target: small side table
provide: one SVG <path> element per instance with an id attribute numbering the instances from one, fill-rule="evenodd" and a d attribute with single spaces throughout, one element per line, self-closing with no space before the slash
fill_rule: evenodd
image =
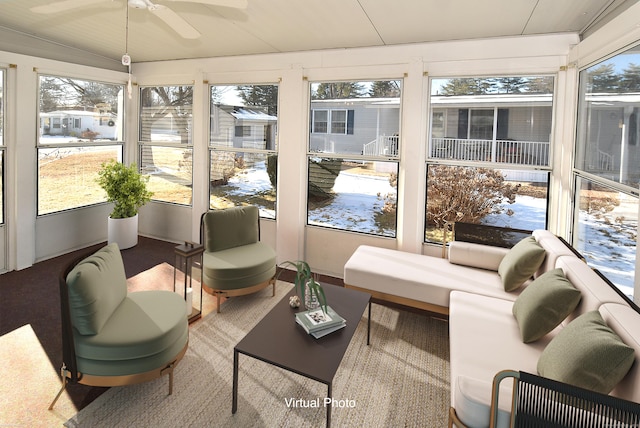
<path id="1" fill-rule="evenodd" d="M 191 242 L 186 242 L 175 247 L 174 284 L 174 293 L 182 288 L 187 306 L 186 308 L 189 324 L 201 317 L 202 311 L 202 282 L 203 278 L 202 271 L 202 257 L 204 250 L 204 245 Z M 200 272 L 199 291 L 199 301 L 197 307 L 193 305 L 193 268 L 195 265 Z"/>

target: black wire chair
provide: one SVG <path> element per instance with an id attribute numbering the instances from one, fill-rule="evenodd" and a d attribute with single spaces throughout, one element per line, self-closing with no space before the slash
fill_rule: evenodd
<path id="1" fill-rule="evenodd" d="M 496 427 L 498 419 L 499 382 L 507 378 L 513 378 L 513 383 L 510 424 L 511 427 L 543 428 L 566 427 L 581 427 L 588 428 L 605 427 L 609 428 L 640 427 L 640 404 L 615 397 L 599 393 L 524 372 L 506 370 L 500 372 L 494 377 L 492 395 L 490 427 Z"/>

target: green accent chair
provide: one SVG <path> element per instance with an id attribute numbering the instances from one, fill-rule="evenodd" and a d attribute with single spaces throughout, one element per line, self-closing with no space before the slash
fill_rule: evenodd
<path id="1" fill-rule="evenodd" d="M 189 332 L 184 299 L 176 293 L 164 290 L 128 292 L 125 271 L 118 244 L 112 243 L 92 254 L 75 260 L 64 269 L 59 278 L 62 318 L 63 365 L 61 369 L 62 387 L 50 406 L 51 410 L 68 383 L 107 387 L 128 385 L 148 381 L 167 374 L 169 378 L 169 394 L 172 393 L 174 368 L 184 355 L 188 346 Z"/>
<path id="2" fill-rule="evenodd" d="M 203 272 L 203 290 L 215 296 L 217 300 L 217 312 L 220 312 L 221 298 L 250 294 L 272 285 L 275 296 L 276 253 L 268 244 L 260 242 L 259 209 L 255 206 L 239 206 L 225 209 L 206 211 L 201 218 L 201 242 L 204 246 L 203 260 L 202 264 Z"/>

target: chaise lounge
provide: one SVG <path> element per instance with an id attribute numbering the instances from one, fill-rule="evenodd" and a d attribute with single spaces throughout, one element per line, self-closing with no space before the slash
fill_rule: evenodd
<path id="1" fill-rule="evenodd" d="M 450 424 L 458 426 L 489 427 L 493 378 L 499 371 L 510 370 L 537 373 L 542 376 L 627 400 L 640 407 L 640 336 L 640 314 L 636 306 L 630 303 L 583 261 L 571 247 L 547 230 L 537 230 L 510 249 L 475 243 L 454 241 L 450 244 L 448 259 L 367 246 L 359 247 L 344 266 L 345 286 L 370 292 L 374 298 L 399 303 L 449 315 L 451 388 Z M 507 426 L 511 410 L 507 400 L 500 403 L 495 426 Z M 511 397 L 511 387 L 503 384 L 499 393 L 503 397 Z"/>

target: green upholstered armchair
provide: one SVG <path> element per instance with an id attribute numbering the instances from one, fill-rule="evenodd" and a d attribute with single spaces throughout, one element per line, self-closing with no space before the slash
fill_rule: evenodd
<path id="1" fill-rule="evenodd" d="M 226 209 L 206 211 L 201 218 L 201 242 L 204 246 L 203 263 L 203 290 L 217 297 L 217 311 L 220 312 L 220 297 L 238 296 L 256 292 L 272 284 L 274 296 L 275 294 L 276 255 L 273 249 L 267 244 L 260 242 L 259 210 L 254 206 L 240 206 Z"/>
<path id="2" fill-rule="evenodd" d="M 143 291 L 128 293 L 123 261 L 117 244 L 113 243 L 104 247 L 91 255 L 76 259 L 65 268 L 59 277 L 61 303 L 63 362 L 61 370 L 62 388 L 49 407 L 53 407 L 68 383 L 78 383 L 93 386 L 120 386 L 149 381 L 165 374 L 169 375 L 169 395 L 172 391 L 174 368 L 187 351 L 189 335 L 184 299 L 176 293 L 164 290 Z"/>

